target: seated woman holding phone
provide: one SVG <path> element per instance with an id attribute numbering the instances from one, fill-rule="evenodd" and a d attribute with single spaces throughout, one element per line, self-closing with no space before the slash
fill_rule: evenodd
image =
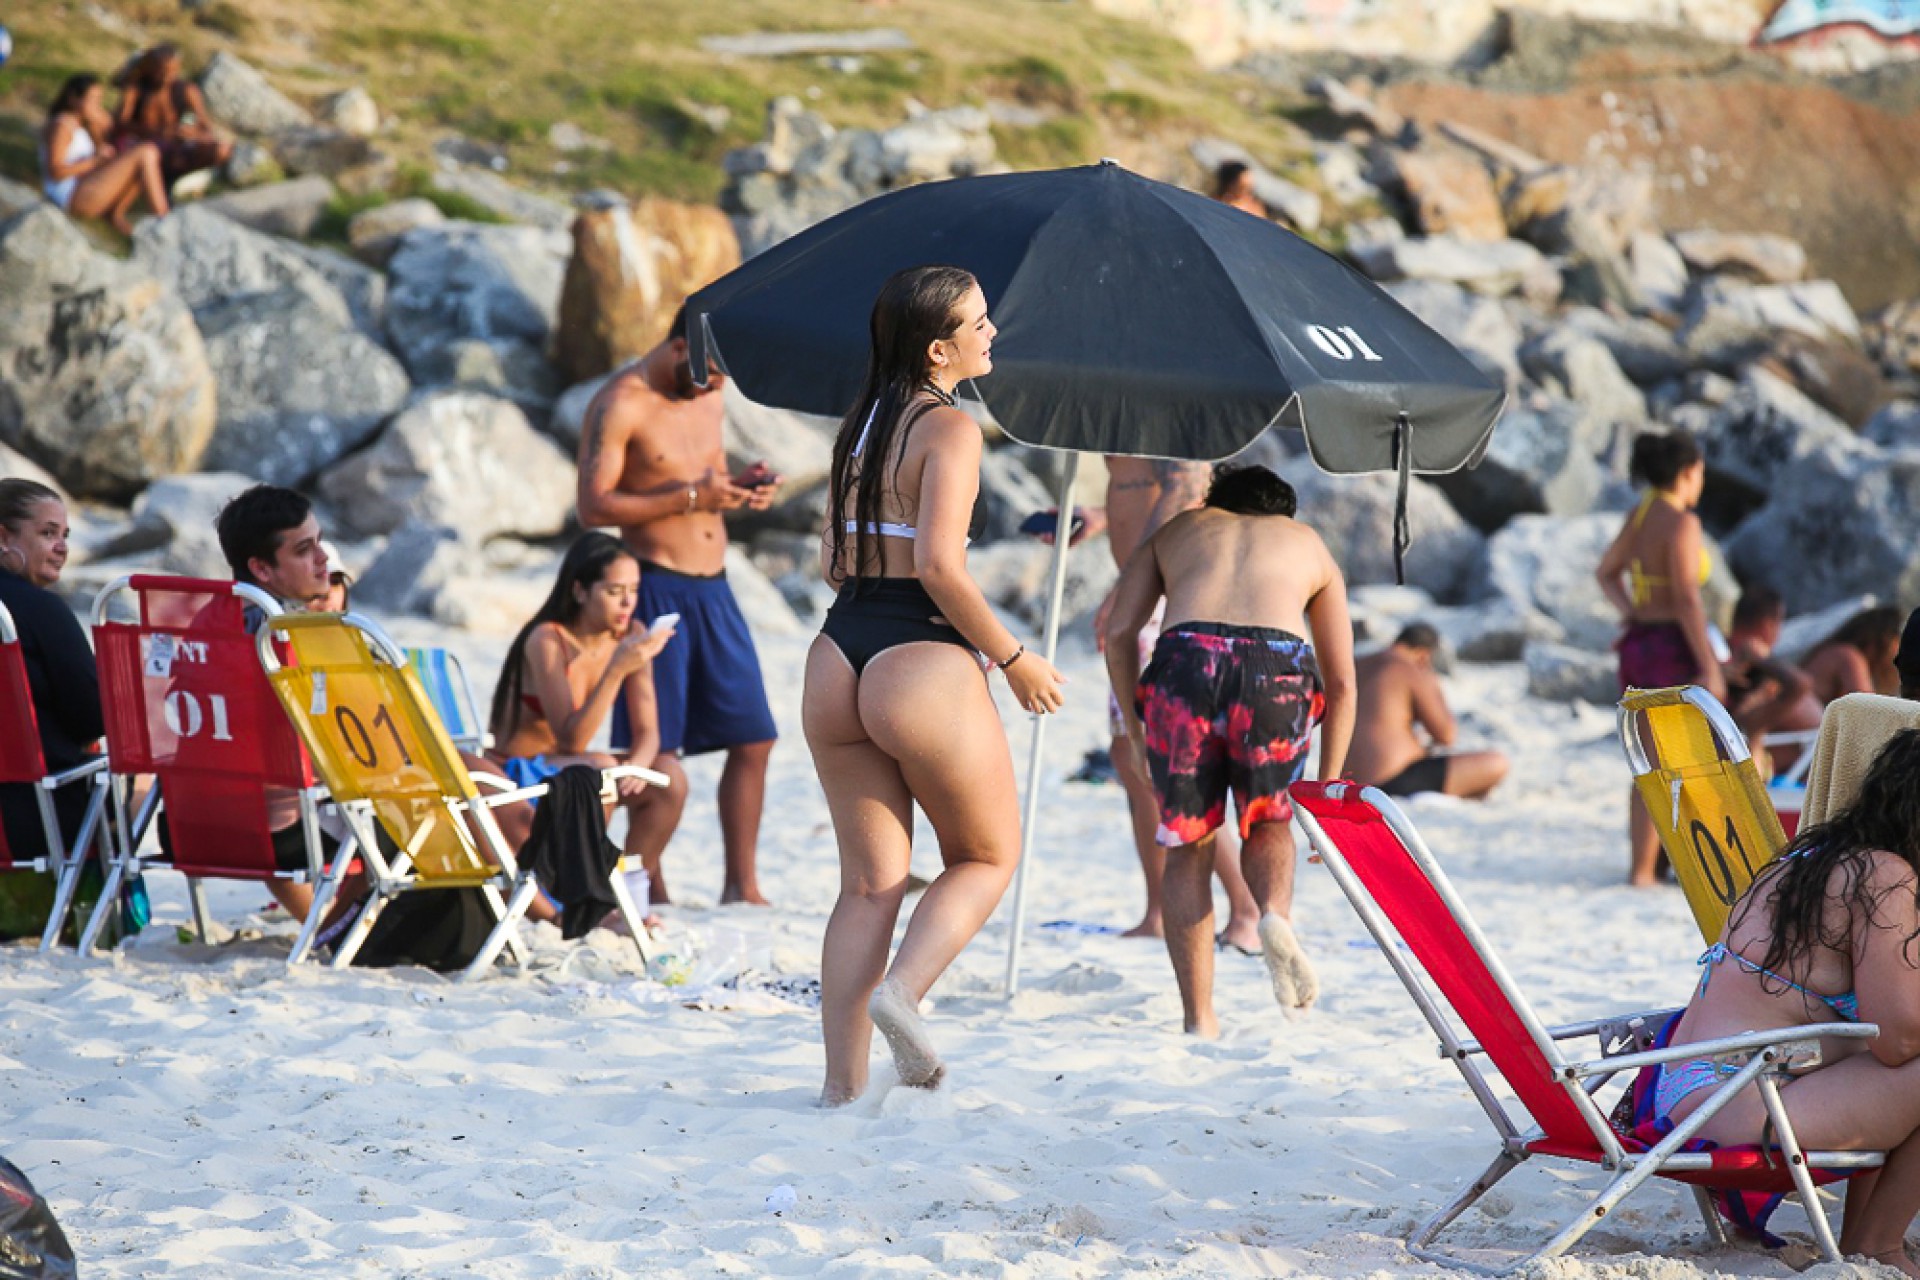
<path id="1" fill-rule="evenodd" d="M 569 548 L 548 598 L 511 644 L 493 699 L 489 724 L 496 742 L 487 755 L 519 786 L 537 785 L 575 763 L 604 768 L 627 762 L 656 770 L 672 780 L 667 788 L 651 787 L 633 778 L 619 781 L 619 802 L 628 814 L 625 854 L 640 859 L 647 871 L 654 901 L 665 901 L 660 858 L 681 818 L 688 785 L 677 756 L 661 753 L 651 663 L 672 639 L 678 615 L 668 614 L 644 624 L 633 617 L 641 576 L 640 562 L 624 544 L 606 533 L 588 532 Z M 619 757 L 590 749 L 622 695 L 633 731 L 631 744 Z"/>

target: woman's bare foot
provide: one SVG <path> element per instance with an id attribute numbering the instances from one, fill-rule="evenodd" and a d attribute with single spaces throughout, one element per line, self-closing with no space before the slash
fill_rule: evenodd
<path id="1" fill-rule="evenodd" d="M 886 1040 L 892 1053 L 897 1073 L 903 1083 L 914 1087 L 937 1088 L 944 1074 L 944 1067 L 926 1032 L 914 998 L 889 978 L 878 985 L 870 998 L 868 1006 L 869 1015 Z"/>
<path id="2" fill-rule="evenodd" d="M 1219 1026 L 1216 1015 L 1209 1011 L 1203 1015 L 1187 1023 L 1184 1028 L 1185 1034 L 1209 1041 L 1217 1039 L 1219 1035 Z"/>
<path id="3" fill-rule="evenodd" d="M 1158 939 L 1164 937 L 1164 928 L 1161 914 L 1157 910 L 1148 913 L 1138 925 L 1124 932 L 1121 936 L 1129 938 L 1153 938 Z"/>
<path id="4" fill-rule="evenodd" d="M 1904 1245 L 1885 1250 L 1865 1253 L 1861 1255 L 1877 1263 L 1892 1268 L 1909 1276 L 1920 1277 L 1920 1268 L 1916 1267 Z"/>
<path id="5" fill-rule="evenodd" d="M 1318 993 L 1317 976 L 1299 944 L 1287 919 L 1275 913 L 1267 913 L 1259 922 L 1258 935 L 1276 999 L 1284 1010 L 1305 1009 L 1312 1004 Z"/>
<path id="6" fill-rule="evenodd" d="M 1220 948 L 1230 947 L 1247 956 L 1261 955 L 1261 943 L 1257 921 L 1237 921 L 1230 919 L 1227 925 L 1216 938 L 1216 945 Z"/>
<path id="7" fill-rule="evenodd" d="M 843 1107 L 856 1100 L 859 1095 L 859 1090 L 845 1089 L 829 1085 L 823 1087 L 822 1093 L 816 1103 L 817 1107 L 824 1110 Z"/>
<path id="8" fill-rule="evenodd" d="M 768 906 L 773 905 L 755 888 L 741 889 L 728 885 L 723 891 L 720 901 L 723 905 L 741 903 L 759 906 Z"/>

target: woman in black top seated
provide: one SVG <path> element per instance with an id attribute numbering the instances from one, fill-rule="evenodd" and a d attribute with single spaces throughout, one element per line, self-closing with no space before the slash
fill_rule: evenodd
<path id="1" fill-rule="evenodd" d="M 0 602 L 11 616 L 26 670 L 46 769 L 55 774 L 89 760 L 104 730 L 95 658 L 81 625 L 68 605 L 50 589 L 58 581 L 67 556 L 67 513 L 59 494 L 31 479 L 0 479 Z M 0 785 L 0 815 L 15 860 L 29 859 L 44 852 L 45 838 L 32 788 L 24 784 Z M 54 792 L 57 813 L 68 841 L 76 837 L 86 806 L 89 788 L 75 784 Z"/>

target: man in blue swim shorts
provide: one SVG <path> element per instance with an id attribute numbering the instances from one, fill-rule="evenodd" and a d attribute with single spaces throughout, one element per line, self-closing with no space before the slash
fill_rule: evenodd
<path id="1" fill-rule="evenodd" d="M 664 614 L 678 614 L 676 639 L 652 663 L 663 751 L 684 754 L 727 751 L 717 799 L 726 862 L 722 902 L 766 903 L 757 883 L 756 854 L 768 761 L 777 733 L 752 638 L 725 578 L 726 511 L 770 507 L 781 479 L 760 463 L 731 475 L 723 441 L 723 376 L 716 372 L 705 388 L 691 378 L 683 313 L 676 316 L 667 339 L 612 377 L 588 406 L 578 458 L 578 512 L 586 527 L 616 527 L 643 564 L 635 623 L 645 626 Z M 615 750 L 626 744 L 625 698 L 615 703 L 612 733 Z M 654 902 L 668 901 L 664 883 L 654 882 Z"/>

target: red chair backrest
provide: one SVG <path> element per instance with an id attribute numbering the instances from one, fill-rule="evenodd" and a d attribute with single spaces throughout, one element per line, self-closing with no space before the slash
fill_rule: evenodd
<path id="1" fill-rule="evenodd" d="M 36 785 L 47 774 L 24 658 L 10 617 L 0 605 L 0 784 Z M 9 869 L 15 864 L 4 825 L 0 823 L 0 869 Z"/>
<path id="2" fill-rule="evenodd" d="M 1416 855 L 1380 812 L 1351 784 L 1296 783 L 1288 790 L 1295 804 L 1307 810 L 1399 935 L 1472 1038 L 1476 1039 L 1548 1139 L 1556 1145 L 1596 1151 L 1600 1148 L 1583 1114 L 1553 1073 L 1548 1057 L 1490 965 L 1491 952 L 1475 945 L 1469 929 L 1478 934 L 1436 862 Z"/>
<path id="3" fill-rule="evenodd" d="M 300 742 L 265 677 L 245 621 L 245 604 L 228 582 L 135 575 L 128 584 L 139 605 L 139 622 L 101 621 L 94 630 L 111 771 L 123 775 L 151 773 L 159 780 L 178 870 L 191 874 L 267 876 L 275 867 L 268 826 L 267 789 L 311 786 L 312 772 Z"/>

